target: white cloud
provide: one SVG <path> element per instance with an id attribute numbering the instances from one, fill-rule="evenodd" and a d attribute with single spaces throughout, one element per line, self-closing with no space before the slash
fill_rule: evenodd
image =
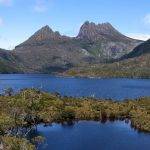
<path id="1" fill-rule="evenodd" d="M 149 39 L 150 39 L 150 34 L 146 34 L 136 33 L 130 33 L 128 34 L 127 35 L 127 36 L 132 38 L 141 40 L 145 41 Z"/>
<path id="2" fill-rule="evenodd" d="M 146 24 L 150 25 L 150 13 L 145 15 L 143 20 L 145 24 Z"/>
<path id="3" fill-rule="evenodd" d="M 3 20 L 0 16 L 0 26 L 4 25 L 3 24 Z"/>
<path id="4" fill-rule="evenodd" d="M 11 6 L 12 4 L 12 0 L 0 0 L 0 5 Z"/>
<path id="5" fill-rule="evenodd" d="M 47 9 L 47 2 L 46 4 L 47 0 L 36 0 L 36 3 L 34 7 L 34 11 L 41 13 L 46 11 Z"/>

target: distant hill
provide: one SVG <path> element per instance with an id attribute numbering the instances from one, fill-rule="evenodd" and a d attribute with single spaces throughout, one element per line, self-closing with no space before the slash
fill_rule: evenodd
<path id="1" fill-rule="evenodd" d="M 13 56 L 11 52 L 3 49 L 0 49 L 0 73 L 16 73 L 20 70 L 17 68 L 17 59 Z"/>
<path id="2" fill-rule="evenodd" d="M 114 28 L 110 23 L 106 23 L 100 24 L 91 23 L 87 21 L 81 27 L 79 33 L 76 37 L 70 37 L 62 35 L 58 32 L 55 32 L 48 26 L 43 27 L 39 30 L 26 41 L 16 47 L 12 52 L 14 56 L 16 56 L 23 65 L 23 72 L 27 72 L 32 73 L 32 72 L 43 73 L 52 73 L 63 72 L 73 67 L 76 67 L 82 65 L 88 66 L 92 64 L 97 64 L 108 61 L 112 59 L 120 58 L 122 56 L 130 52 L 138 45 L 143 41 L 141 41 L 132 39 L 127 37 L 123 35 Z"/>
<path id="3" fill-rule="evenodd" d="M 137 57 L 141 56 L 145 54 L 150 54 L 150 40 L 147 40 L 147 41 L 141 44 L 135 48 L 134 48 L 132 52 L 131 50 L 131 52 L 127 54 L 122 57 L 121 56 L 121 60 L 131 58 Z"/>

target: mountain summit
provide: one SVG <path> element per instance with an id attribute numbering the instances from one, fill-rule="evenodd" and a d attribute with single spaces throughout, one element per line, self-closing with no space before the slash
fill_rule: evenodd
<path id="1" fill-rule="evenodd" d="M 18 64 L 17 68 L 22 68 L 22 72 L 33 73 L 37 72 L 44 73 L 63 72 L 62 71 L 72 68 L 70 67 L 80 66 L 82 65 L 87 66 L 91 64 L 98 64 L 102 62 L 104 63 L 113 59 L 117 59 L 126 54 L 132 51 L 135 47 L 141 43 L 141 41 L 132 39 L 125 36 L 118 31 L 109 23 L 95 24 L 96 23 L 86 21 L 81 27 L 79 33 L 76 37 L 70 37 L 62 35 L 57 31 L 54 31 L 47 25 L 43 27 L 36 32 L 28 39 L 24 42 L 17 46 L 11 53 L 16 60 L 20 64 Z"/>
<path id="2" fill-rule="evenodd" d="M 47 25 L 43 27 L 34 34 L 29 40 L 41 41 L 46 40 L 56 40 L 60 38 L 60 36 L 59 32 L 55 32 Z"/>
<path id="3" fill-rule="evenodd" d="M 21 44 L 16 47 L 21 47 L 27 45 L 25 46 L 30 46 L 28 45 L 33 46 L 38 45 L 50 42 L 51 41 L 60 41 L 68 39 L 66 36 L 61 36 L 59 32 L 57 31 L 55 32 L 47 25 L 43 27 L 36 32 L 27 40 Z"/>
<path id="4" fill-rule="evenodd" d="M 99 40 L 104 40 L 121 41 L 126 41 L 128 42 L 133 40 L 123 35 L 119 32 L 109 23 L 96 24 L 92 22 L 86 21 L 81 27 L 78 35 L 77 38 L 82 39 L 84 39 L 95 42 Z"/>

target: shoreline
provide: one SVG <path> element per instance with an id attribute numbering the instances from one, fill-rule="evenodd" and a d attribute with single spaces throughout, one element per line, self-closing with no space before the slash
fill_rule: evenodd
<path id="1" fill-rule="evenodd" d="M 94 76 L 86 75 L 88 76 L 80 75 L 73 75 L 75 76 L 69 75 L 55 74 L 41 73 L 0 73 L 0 75 L 47 75 L 56 77 L 69 78 L 80 78 L 95 79 L 148 79 L 149 81 L 150 77 L 135 77 L 137 76 L 133 77 L 130 77 L 126 76 L 128 77 L 124 76 L 126 77 L 118 76 L 115 77 L 111 76 Z"/>
<path id="2" fill-rule="evenodd" d="M 97 76 L 84 76 L 80 75 L 82 76 L 78 75 L 76 76 L 66 75 L 56 75 L 56 77 L 59 76 L 57 77 L 62 77 L 75 78 L 81 78 L 94 79 L 150 79 L 150 77 L 144 77 L 146 78 L 140 77 L 123 77 L 119 76 L 117 77 L 109 76 L 111 77 Z"/>

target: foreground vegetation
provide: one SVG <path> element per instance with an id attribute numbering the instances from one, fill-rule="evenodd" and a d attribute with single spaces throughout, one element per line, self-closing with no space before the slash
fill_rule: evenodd
<path id="1" fill-rule="evenodd" d="M 4 95 L 0 96 L 0 148 L 7 150 L 31 150 L 35 149 L 34 142 L 30 142 L 25 139 L 27 135 L 30 130 L 26 130 L 26 132 L 21 132 L 23 127 L 31 127 L 29 129 L 33 126 L 39 123 L 66 122 L 78 120 L 98 120 L 102 121 L 119 119 L 128 121 L 130 118 L 132 127 L 140 131 L 150 132 L 150 98 L 142 98 L 135 100 L 127 100 L 123 102 L 117 102 L 110 100 L 95 100 L 91 98 L 82 98 L 78 99 L 69 97 L 61 97 L 58 93 L 52 94 L 45 93 L 38 90 L 32 89 L 26 89 L 17 94 L 13 95 L 11 90 L 7 91 L 7 95 L 3 96 Z"/>

